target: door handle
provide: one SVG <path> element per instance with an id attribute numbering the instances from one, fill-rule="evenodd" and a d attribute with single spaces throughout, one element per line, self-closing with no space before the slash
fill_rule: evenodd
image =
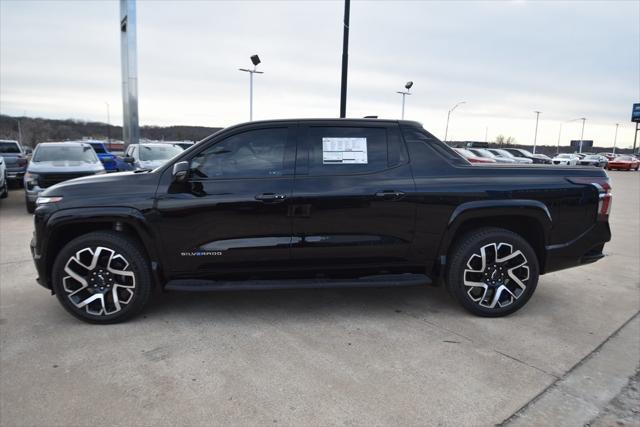
<path id="1" fill-rule="evenodd" d="M 263 193 L 255 196 L 255 199 L 267 203 L 278 203 L 282 202 L 286 199 L 286 195 L 282 194 L 270 193 Z"/>
<path id="2" fill-rule="evenodd" d="M 401 191 L 391 190 L 384 190 L 375 193 L 375 197 L 385 199 L 391 200 L 398 199 L 404 196 L 406 194 L 405 193 Z"/>

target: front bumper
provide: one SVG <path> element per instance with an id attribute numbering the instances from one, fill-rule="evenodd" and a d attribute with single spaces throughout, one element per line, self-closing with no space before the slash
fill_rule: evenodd
<path id="1" fill-rule="evenodd" d="M 24 178 L 25 172 L 24 170 L 20 171 L 13 171 L 7 170 L 6 174 L 6 178 L 9 180 L 13 180 L 20 181 Z"/>
<path id="2" fill-rule="evenodd" d="M 605 256 L 603 252 L 605 243 L 611 240 L 611 233 L 609 223 L 605 221 L 598 221 L 572 241 L 560 244 L 546 246 L 546 251 L 544 267 L 542 272 L 547 273 L 590 263 L 597 261 Z"/>
<path id="3" fill-rule="evenodd" d="M 27 189 L 26 185 L 25 187 L 25 198 L 30 202 L 31 202 L 35 203 L 40 193 L 44 191 L 46 189 L 39 188 L 41 187 L 36 186 L 31 189 Z"/>
<path id="4" fill-rule="evenodd" d="M 38 251 L 35 232 L 30 243 L 30 249 L 31 253 L 36 269 L 38 276 L 36 279 L 37 283 L 46 288 L 51 289 L 50 285 L 45 278 L 47 277 L 45 264 L 42 255 Z"/>

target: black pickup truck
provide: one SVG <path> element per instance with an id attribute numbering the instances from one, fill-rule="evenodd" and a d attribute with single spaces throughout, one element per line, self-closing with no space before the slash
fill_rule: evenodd
<path id="1" fill-rule="evenodd" d="M 147 305 L 153 289 L 189 291 L 326 287 L 369 287 L 443 284 L 465 309 L 480 316 L 502 316 L 520 309 L 534 293 L 539 275 L 592 262 L 603 257 L 603 246 L 611 237 L 608 221 L 611 197 L 608 175 L 599 168 L 493 165 L 473 166 L 415 122 L 368 119 L 305 119 L 255 122 L 229 127 L 203 140 L 153 171 L 126 172 L 71 180 L 49 188 L 38 198 L 31 249 L 41 284 L 52 291 L 71 314 L 88 322 L 111 323 L 128 319 Z"/>

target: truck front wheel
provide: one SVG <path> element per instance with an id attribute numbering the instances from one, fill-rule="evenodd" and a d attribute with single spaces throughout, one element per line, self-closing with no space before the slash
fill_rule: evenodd
<path id="1" fill-rule="evenodd" d="M 463 307 L 474 314 L 486 317 L 496 317 L 508 315 L 523 307 L 532 295 L 537 285 L 539 274 L 538 259 L 531 245 L 519 235 L 508 230 L 492 227 L 485 227 L 467 233 L 456 243 L 451 252 L 451 261 L 447 270 L 446 279 L 448 290 Z"/>
<path id="2" fill-rule="evenodd" d="M 123 321 L 140 312 L 150 299 L 152 288 L 152 280 L 146 257 L 138 245 L 125 235 L 112 231 L 100 231 L 86 234 L 71 241 L 60 251 L 53 265 L 53 287 L 59 301 L 67 311 L 79 319 L 93 323 L 115 323 Z"/>

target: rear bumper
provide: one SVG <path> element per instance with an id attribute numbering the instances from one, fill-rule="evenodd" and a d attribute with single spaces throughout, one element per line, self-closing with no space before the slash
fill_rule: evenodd
<path id="1" fill-rule="evenodd" d="M 609 223 L 604 221 L 598 221 L 583 233 L 575 239 L 566 243 L 546 246 L 546 253 L 543 273 L 547 273 L 590 263 L 594 262 L 604 257 L 603 249 L 606 242 L 610 241 L 611 237 L 611 233 Z"/>

